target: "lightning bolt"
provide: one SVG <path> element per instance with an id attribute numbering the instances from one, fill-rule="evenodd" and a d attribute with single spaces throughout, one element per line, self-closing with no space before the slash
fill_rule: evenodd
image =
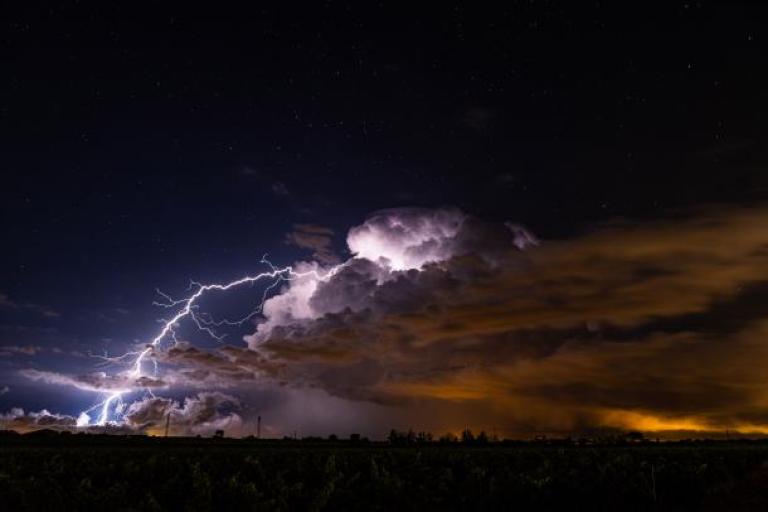
<path id="1" fill-rule="evenodd" d="M 282 282 L 309 277 L 323 282 L 333 276 L 345 263 L 333 267 L 322 274 L 315 269 L 303 272 L 296 272 L 292 266 L 276 267 L 266 259 L 266 255 L 260 261 L 271 269 L 255 275 L 245 277 L 226 283 L 215 283 L 207 284 L 191 281 L 189 290 L 194 292 L 182 299 L 175 299 L 157 289 L 157 292 L 166 302 L 154 302 L 155 305 L 170 309 L 177 308 L 172 317 L 162 321 L 162 327 L 155 337 L 142 349 L 137 351 L 130 351 L 116 357 L 94 356 L 103 360 L 105 365 L 128 362 L 132 369 L 127 375 L 131 381 L 138 383 L 144 375 L 144 365 L 149 357 L 154 364 L 154 372 L 157 373 L 157 362 L 152 356 L 155 349 L 160 348 L 165 340 L 170 339 L 177 342 L 175 329 L 182 320 L 189 318 L 196 327 L 218 341 L 224 338 L 216 333 L 215 328 L 224 325 L 233 326 L 242 324 L 262 312 L 269 293 Z M 217 291 L 223 292 L 247 284 L 252 284 L 264 281 L 270 282 L 263 292 L 257 307 L 244 317 L 237 320 L 214 320 L 209 316 L 199 312 L 198 301 L 206 292 Z M 132 389 L 112 390 L 103 401 L 82 412 L 90 425 L 90 414 L 96 410 L 100 411 L 95 425 L 106 426 L 110 420 L 111 411 L 121 412 L 124 407 L 122 396 L 142 387 L 138 386 Z M 145 387 L 150 394 L 152 391 Z"/>

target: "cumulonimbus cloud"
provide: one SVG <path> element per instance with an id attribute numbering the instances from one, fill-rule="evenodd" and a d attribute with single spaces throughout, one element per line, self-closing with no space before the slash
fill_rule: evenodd
<path id="1" fill-rule="evenodd" d="M 768 355 L 759 340 L 765 338 L 768 297 L 768 211 L 761 209 L 714 209 L 671 221 L 611 225 L 568 240 L 540 241 L 518 224 L 485 222 L 457 210 L 396 209 L 379 212 L 349 232 L 348 243 L 353 257 L 339 265 L 317 262 L 301 262 L 296 269 L 331 273 L 323 281 L 310 276 L 293 280 L 264 304 L 263 316 L 244 346 L 224 345 L 212 352 L 181 343 L 155 355 L 169 369 L 162 381 L 197 387 L 244 389 L 267 381 L 300 389 L 319 389 L 342 399 L 386 405 L 394 416 L 405 410 L 433 428 L 457 429 L 467 424 L 468 414 L 480 425 L 502 425 L 520 431 L 570 430 L 595 427 L 637 428 L 647 430 L 736 430 L 768 433 L 768 417 L 762 411 L 766 391 L 760 371 Z M 165 399 L 148 399 L 128 408 L 131 425 L 147 425 L 184 407 Z M 56 382 L 102 389 L 110 385 L 56 377 Z M 426 419 L 419 410 L 439 411 Z"/>
<path id="2" fill-rule="evenodd" d="M 764 389 L 761 376 L 747 370 L 732 378 L 723 368 L 740 368 L 766 357 L 752 340 L 761 335 L 760 313 L 753 312 L 738 321 L 717 318 L 727 312 L 744 315 L 737 304 L 768 283 L 768 213 L 764 210 L 722 210 L 678 220 L 637 225 L 614 225 L 574 239 L 541 243 L 524 231 L 489 225 L 454 211 L 434 212 L 389 210 L 350 232 L 350 249 L 357 255 L 325 282 L 296 283 L 266 303 L 266 321 L 247 340 L 250 349 L 230 348 L 230 358 L 259 353 L 258 375 L 268 370 L 282 383 L 318 387 L 345 398 L 406 406 L 420 400 L 438 400 L 457 406 L 484 404 L 490 421 L 569 429 L 597 425 L 659 429 L 737 429 L 768 432 L 768 420 L 759 413 Z M 733 323 L 727 333 L 710 327 Z"/>

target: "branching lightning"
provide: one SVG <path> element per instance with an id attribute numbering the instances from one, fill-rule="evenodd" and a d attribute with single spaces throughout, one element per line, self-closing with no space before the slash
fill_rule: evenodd
<path id="1" fill-rule="evenodd" d="M 316 266 L 298 270 L 291 266 L 276 267 L 264 257 L 260 262 L 267 266 L 267 271 L 225 283 L 204 284 L 191 280 L 188 289 L 189 295 L 179 299 L 158 290 L 158 299 L 154 304 L 172 312 L 171 318 L 163 319 L 157 335 L 142 347 L 117 356 L 98 356 L 102 366 L 117 365 L 128 366 L 129 370 L 121 372 L 102 401 L 80 415 L 84 423 L 90 423 L 89 413 L 99 409 L 97 425 L 106 425 L 112 416 L 119 417 L 125 406 L 123 398 L 131 392 L 141 389 L 152 394 L 152 376 L 157 377 L 158 365 L 156 350 L 161 350 L 165 342 L 179 343 L 176 332 L 183 320 L 221 343 L 225 337 L 216 331 L 223 327 L 239 326 L 263 313 L 271 292 L 283 282 L 306 278 L 321 281 L 328 280 L 357 257 L 367 259 L 388 272 L 419 270 L 426 264 L 446 260 L 455 252 L 455 240 L 467 216 L 457 210 L 394 209 L 381 211 L 370 217 L 361 225 L 351 229 L 347 237 L 347 245 L 354 258 L 326 270 L 318 271 Z M 243 285 L 256 283 L 265 284 L 255 307 L 245 316 L 235 319 L 218 319 L 201 309 L 200 299 L 209 292 L 224 292 Z M 535 239 L 519 226 L 509 225 L 514 237 L 514 245 L 520 248 L 535 243 Z M 149 361 L 153 366 L 153 376 L 144 374 Z"/>
<path id="2" fill-rule="evenodd" d="M 292 266 L 278 268 L 268 261 L 265 256 L 260 262 L 268 266 L 270 270 L 252 276 L 248 276 L 226 283 L 203 284 L 192 280 L 188 289 L 194 293 L 177 300 L 157 289 L 158 294 L 164 301 L 156 301 L 152 304 L 169 309 L 175 309 L 175 313 L 169 319 L 161 320 L 162 326 L 157 335 L 140 350 L 130 351 L 118 356 L 93 356 L 102 360 L 101 366 L 125 364 L 133 368 L 125 376 L 135 385 L 126 389 L 111 390 L 104 400 L 81 413 L 81 417 L 90 423 L 89 413 L 99 410 L 96 425 L 104 426 L 109 422 L 111 413 L 120 414 L 124 407 L 122 396 L 143 387 L 147 392 L 152 393 L 151 389 L 141 385 L 145 364 L 150 359 L 154 365 L 152 374 L 157 375 L 157 362 L 153 355 L 155 350 L 162 347 L 164 341 L 169 339 L 177 343 L 176 330 L 180 322 L 188 318 L 197 328 L 219 342 L 223 341 L 224 337 L 216 332 L 216 327 L 241 325 L 261 313 L 270 292 L 282 282 L 308 277 L 318 280 L 326 280 L 334 275 L 344 264 L 333 267 L 323 274 L 314 269 L 304 272 L 296 272 Z M 226 291 L 247 284 L 252 284 L 268 280 L 268 285 L 264 290 L 256 307 L 244 317 L 236 320 L 215 320 L 210 315 L 199 310 L 198 300 L 206 293 L 212 291 Z"/>

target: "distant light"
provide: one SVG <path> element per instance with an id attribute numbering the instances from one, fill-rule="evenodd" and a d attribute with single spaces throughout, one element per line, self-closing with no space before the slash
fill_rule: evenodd
<path id="1" fill-rule="evenodd" d="M 84 427 L 89 425 L 91 419 L 89 415 L 85 412 L 81 412 L 76 421 L 76 426 L 79 427 Z"/>

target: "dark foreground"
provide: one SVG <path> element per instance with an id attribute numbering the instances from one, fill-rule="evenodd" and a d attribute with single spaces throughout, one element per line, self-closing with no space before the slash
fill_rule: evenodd
<path id="1" fill-rule="evenodd" d="M 483 447 L 443 446 L 438 445 L 398 447 L 375 443 L 328 443 L 132 438 L 92 436 L 63 439 L 34 439 L 27 436 L 0 440 L 0 509 L 12 511 L 33 510 L 291 510 L 768 510 L 768 443 L 657 444 L 610 446 L 495 445 Z"/>

